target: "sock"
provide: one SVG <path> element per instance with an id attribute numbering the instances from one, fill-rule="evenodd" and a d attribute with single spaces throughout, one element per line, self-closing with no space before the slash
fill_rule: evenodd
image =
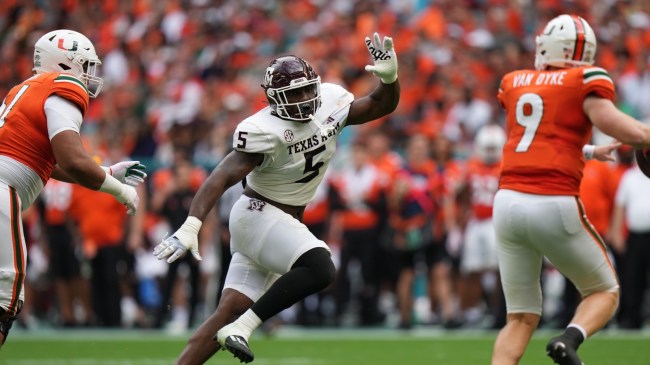
<path id="1" fill-rule="evenodd" d="M 249 338 L 254 330 L 261 325 L 262 321 L 250 308 L 245 313 L 240 316 L 235 322 L 237 326 L 241 329 L 245 331 L 244 336 L 247 340 Z"/>
<path id="2" fill-rule="evenodd" d="M 586 331 L 579 325 L 573 323 L 568 325 L 562 337 L 569 340 L 573 344 L 576 349 L 581 345 L 586 338 Z"/>

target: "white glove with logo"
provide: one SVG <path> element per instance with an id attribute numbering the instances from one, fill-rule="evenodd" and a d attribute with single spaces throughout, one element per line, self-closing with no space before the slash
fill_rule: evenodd
<path id="1" fill-rule="evenodd" d="M 188 250 L 189 250 L 196 260 L 202 260 L 198 247 L 198 234 L 201 227 L 202 223 L 197 217 L 189 216 L 180 228 L 170 237 L 164 238 L 161 243 L 154 248 L 153 255 L 160 259 L 158 260 L 167 258 L 167 262 L 171 263 L 184 256 Z"/>
<path id="2" fill-rule="evenodd" d="M 147 177 L 146 170 L 146 166 L 140 163 L 140 161 L 123 161 L 107 167 L 102 166 L 105 172 L 116 178 L 120 182 L 134 187 L 145 181 L 143 180 Z"/>
<path id="3" fill-rule="evenodd" d="M 384 84 L 390 84 L 396 81 L 398 66 L 396 54 L 394 50 L 393 42 L 392 38 L 385 36 L 382 43 L 380 40 L 379 34 L 375 32 L 372 41 L 367 36 L 365 39 L 365 43 L 374 62 L 374 65 L 366 65 L 365 70 L 374 74 L 379 77 Z"/>

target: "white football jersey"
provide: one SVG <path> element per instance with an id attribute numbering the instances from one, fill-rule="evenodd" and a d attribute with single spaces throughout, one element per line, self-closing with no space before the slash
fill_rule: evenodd
<path id="1" fill-rule="evenodd" d="M 325 127 L 331 128 L 326 135 L 322 134 L 320 128 L 312 121 L 306 123 L 285 120 L 271 114 L 272 109 L 268 106 L 246 119 L 239 124 L 234 134 L 233 147 L 236 151 L 264 154 L 264 161 L 247 176 L 246 183 L 254 190 L 263 196 L 279 203 L 297 206 L 303 206 L 311 201 L 336 149 L 338 136 L 345 124 L 354 96 L 342 87 L 334 84 L 325 83 L 321 85 L 321 97 L 322 103 L 315 116 Z"/>

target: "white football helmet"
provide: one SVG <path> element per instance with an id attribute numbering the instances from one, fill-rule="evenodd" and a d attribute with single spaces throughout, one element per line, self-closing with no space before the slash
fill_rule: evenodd
<path id="1" fill-rule="evenodd" d="M 565 68 L 593 65 L 595 61 L 595 57 L 597 46 L 597 42 L 595 34 L 593 30 L 585 20 L 579 16 L 563 14 L 549 21 L 542 33 L 536 37 L 536 45 L 535 68 L 538 70 L 543 70 L 550 66 Z"/>
<path id="2" fill-rule="evenodd" d="M 101 62 L 96 53 L 93 44 L 87 37 L 80 33 L 72 30 L 60 29 L 48 33 L 44 35 L 35 43 L 34 58 L 34 66 L 32 70 L 34 73 L 59 72 L 70 74 L 80 79 L 86 86 L 90 97 L 95 97 L 100 93 L 103 83 L 103 79 L 97 76 L 98 66 Z"/>
<path id="3" fill-rule="evenodd" d="M 499 125 L 491 124 L 482 127 L 478 132 L 475 138 L 475 147 L 478 158 L 483 162 L 487 164 L 493 164 L 498 162 L 501 160 L 503 152 L 503 147 L 506 141 L 506 135 L 503 129 Z"/>

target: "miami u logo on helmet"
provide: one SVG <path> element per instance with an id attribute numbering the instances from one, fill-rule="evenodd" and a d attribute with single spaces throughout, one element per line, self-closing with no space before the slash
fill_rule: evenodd
<path id="1" fill-rule="evenodd" d="M 76 51 L 78 48 L 78 43 L 76 40 L 72 42 L 72 48 L 65 48 L 64 43 L 65 40 L 61 38 L 59 38 L 58 43 L 57 45 L 59 49 L 70 51 Z"/>

